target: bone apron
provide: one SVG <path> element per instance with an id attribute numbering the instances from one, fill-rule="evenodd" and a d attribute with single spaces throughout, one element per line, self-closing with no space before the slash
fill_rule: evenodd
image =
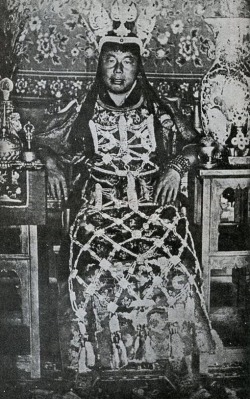
<path id="1" fill-rule="evenodd" d="M 156 153 L 156 142 L 153 116 L 149 112 L 142 96 L 136 105 L 126 108 L 117 108 L 104 104 L 99 98 L 95 105 L 94 114 L 89 124 L 94 146 L 94 156 L 88 162 L 89 178 L 84 186 L 82 194 L 84 201 L 71 228 L 71 243 L 69 289 L 75 324 L 72 330 L 74 337 L 71 341 L 70 357 L 72 366 L 78 367 L 79 372 L 85 372 L 92 369 L 118 369 L 126 367 L 165 368 L 170 365 L 173 370 L 177 371 L 186 367 L 192 374 L 191 357 L 195 354 L 213 350 L 214 344 L 202 294 L 201 283 L 201 273 L 187 219 L 172 204 L 161 208 L 153 202 L 153 190 L 155 181 L 159 171 L 159 165 Z M 166 114 L 160 116 L 172 126 L 171 117 Z"/>

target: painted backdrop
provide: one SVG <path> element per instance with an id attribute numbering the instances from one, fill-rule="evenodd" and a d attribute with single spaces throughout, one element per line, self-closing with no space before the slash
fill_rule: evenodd
<path id="1" fill-rule="evenodd" d="M 93 33 L 90 26 L 89 18 L 92 0 L 1 0 L 0 11 L 0 30 L 4 28 L 8 38 L 7 43 L 11 43 L 15 57 L 10 54 L 8 59 L 8 51 L 2 52 L 0 67 L 0 73 L 2 76 L 11 57 L 19 72 L 15 78 L 15 93 L 20 98 L 42 98 L 62 98 L 66 100 L 77 97 L 90 87 L 97 64 L 98 52 L 95 47 Z M 204 22 L 204 17 L 213 16 L 246 16 L 250 13 L 247 0 L 155 0 L 156 15 L 156 24 L 147 47 L 143 55 L 145 69 L 151 80 L 162 96 L 170 96 L 177 95 L 187 100 L 191 98 L 196 84 L 210 67 L 214 57 L 214 43 L 212 33 Z M 134 0 L 139 13 L 152 7 L 152 0 Z M 108 13 L 114 0 L 97 0 L 103 4 Z M 131 0 L 121 0 L 127 2 Z"/>

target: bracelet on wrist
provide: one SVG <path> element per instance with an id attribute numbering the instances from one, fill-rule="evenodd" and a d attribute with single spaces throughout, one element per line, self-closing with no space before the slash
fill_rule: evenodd
<path id="1" fill-rule="evenodd" d="M 191 166 L 189 160 L 181 155 L 179 155 L 172 159 L 166 166 L 166 168 L 171 168 L 178 172 L 179 173 L 181 178 L 183 177 L 186 172 L 188 172 Z"/>

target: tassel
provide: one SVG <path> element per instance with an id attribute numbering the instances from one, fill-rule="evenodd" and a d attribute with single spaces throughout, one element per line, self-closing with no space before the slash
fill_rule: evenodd
<path id="1" fill-rule="evenodd" d="M 147 119 L 147 125 L 149 134 L 152 147 L 152 151 L 155 151 L 156 145 L 154 129 L 154 117 L 152 113 Z"/>
<path id="2" fill-rule="evenodd" d="M 151 345 L 151 340 L 149 335 L 147 335 L 145 342 L 145 358 L 146 362 L 150 363 L 154 363 L 156 360 L 156 355 Z"/>
<path id="3" fill-rule="evenodd" d="M 139 345 L 139 347 L 136 353 L 136 359 L 140 361 L 145 361 L 145 341 L 140 338 Z"/>
<path id="4" fill-rule="evenodd" d="M 119 130 L 120 142 L 120 147 L 123 152 L 126 152 L 128 148 L 127 133 L 126 119 L 125 118 L 122 114 L 119 119 L 118 126 Z"/>
<path id="5" fill-rule="evenodd" d="M 127 180 L 128 184 L 127 189 L 128 202 L 130 209 L 131 209 L 135 212 L 139 211 L 138 210 L 138 201 L 135 184 L 135 180 L 133 174 L 129 171 L 127 174 Z"/>
<path id="6" fill-rule="evenodd" d="M 121 338 L 119 342 L 120 350 L 120 357 L 121 363 L 124 367 L 125 366 L 129 363 L 128 362 L 126 348 Z"/>
<path id="7" fill-rule="evenodd" d="M 185 308 L 185 317 L 186 321 L 194 322 L 194 298 L 189 295 L 186 301 Z"/>
<path id="8" fill-rule="evenodd" d="M 89 125 L 93 141 L 94 145 L 95 153 L 98 153 L 98 138 L 97 131 L 95 123 L 91 120 L 89 121 Z"/>
<path id="9" fill-rule="evenodd" d="M 140 344 L 140 338 L 138 335 L 135 341 L 134 348 L 134 353 L 136 357 L 136 354 L 139 348 Z"/>
<path id="10" fill-rule="evenodd" d="M 99 210 L 103 209 L 102 208 L 102 187 L 98 182 L 95 186 L 95 207 Z"/>
<path id="11" fill-rule="evenodd" d="M 116 332 L 120 330 L 119 322 L 118 317 L 118 316 L 114 314 L 111 318 L 109 322 L 109 326 L 111 334 Z"/>
<path id="12" fill-rule="evenodd" d="M 113 343 L 112 345 L 113 353 L 112 357 L 113 363 L 113 369 L 118 369 L 119 367 L 120 360 L 119 359 L 119 353 L 117 348 L 116 343 Z"/>
<path id="13" fill-rule="evenodd" d="M 92 343 L 90 341 L 86 341 L 85 344 L 86 356 L 86 360 L 87 366 L 93 367 L 95 364 L 95 356 Z"/>
<path id="14" fill-rule="evenodd" d="M 134 350 L 135 352 L 135 358 L 138 360 L 143 361 L 145 353 L 145 345 L 144 332 L 143 327 L 139 325 L 138 328 L 138 337 L 136 338 Z"/>
<path id="15" fill-rule="evenodd" d="M 84 323 L 80 321 L 79 324 L 78 322 L 80 332 L 83 338 L 86 334 L 86 328 Z"/>
<path id="16" fill-rule="evenodd" d="M 225 351 L 223 343 L 216 330 L 212 329 L 211 328 L 211 333 L 213 341 L 214 341 L 215 347 L 215 353 L 220 356 L 217 358 L 222 359 Z"/>
<path id="17" fill-rule="evenodd" d="M 84 373 L 88 371 L 90 371 L 90 370 L 86 365 L 86 350 L 84 346 L 82 346 L 80 350 L 79 359 L 79 373 Z"/>

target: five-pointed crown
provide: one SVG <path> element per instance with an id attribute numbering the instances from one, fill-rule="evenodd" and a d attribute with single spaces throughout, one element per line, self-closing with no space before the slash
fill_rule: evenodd
<path id="1" fill-rule="evenodd" d="M 151 38 L 156 20 L 156 13 L 154 0 L 150 6 L 144 8 L 139 11 L 134 1 L 130 0 L 114 0 L 110 10 L 105 9 L 103 3 L 98 0 L 93 0 L 93 1 L 89 16 L 89 25 L 96 38 L 95 42 L 98 47 L 99 51 L 105 42 L 128 43 L 136 43 L 140 48 L 142 54 Z"/>

